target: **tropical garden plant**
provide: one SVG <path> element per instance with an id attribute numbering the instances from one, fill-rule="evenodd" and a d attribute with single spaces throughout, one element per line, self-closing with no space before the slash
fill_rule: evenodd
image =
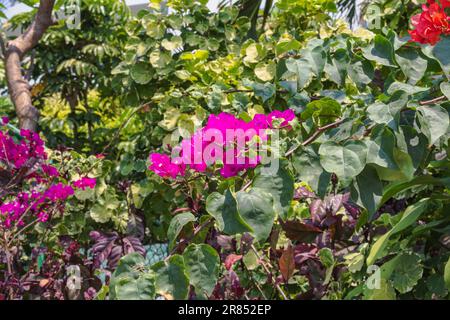
<path id="1" fill-rule="evenodd" d="M 208 9 L 206 0 L 149 1 L 149 8 L 134 15 L 119 0 L 80 0 L 81 28 L 72 30 L 62 21 L 46 24 L 40 38 L 19 56 L 23 68 L 13 69 L 14 45 L 27 40 L 27 31 L 12 40 L 3 35 L 4 95 L 1 99 L 0 160 L 0 299 L 274 299 L 448 299 L 450 287 L 449 127 L 450 93 L 450 34 L 448 1 L 374 1 L 360 8 L 361 21 L 355 18 L 358 6 L 350 1 L 316 0 L 290 0 L 262 1 L 223 1 L 217 13 Z M 25 1 L 36 10 L 11 18 L 6 25 L 16 30 L 34 30 L 46 4 L 55 12 L 70 1 Z M 25 79 L 28 101 L 16 86 L 18 73 Z"/>

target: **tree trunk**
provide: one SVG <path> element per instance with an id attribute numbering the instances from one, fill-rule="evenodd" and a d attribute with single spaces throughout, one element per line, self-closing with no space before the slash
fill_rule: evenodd
<path id="1" fill-rule="evenodd" d="M 21 62 L 26 53 L 36 46 L 49 26 L 53 24 L 52 15 L 55 0 L 40 0 L 39 8 L 34 20 L 28 29 L 21 35 L 8 43 L 4 53 L 5 61 L 5 69 L 9 92 L 11 99 L 14 104 L 19 121 L 20 128 L 36 131 L 39 116 L 39 112 L 32 104 L 30 86 L 28 82 L 24 77 L 22 73 Z"/>

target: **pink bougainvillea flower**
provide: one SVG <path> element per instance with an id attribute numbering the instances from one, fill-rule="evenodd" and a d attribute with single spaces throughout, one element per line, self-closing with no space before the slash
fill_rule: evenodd
<path id="1" fill-rule="evenodd" d="M 164 178 L 171 178 L 175 179 L 178 174 L 184 175 L 184 169 L 185 167 L 181 160 L 178 160 L 176 163 L 171 161 L 171 158 L 167 155 L 155 153 L 150 155 L 151 166 L 148 168 L 153 171 L 160 176 Z"/>
<path id="2" fill-rule="evenodd" d="M 283 119 L 285 120 L 281 123 L 281 127 L 285 127 L 289 125 L 289 122 L 295 119 L 295 114 L 293 110 L 289 109 L 288 110 L 282 111 L 275 110 L 268 115 L 269 120 L 270 118 L 270 123 L 272 127 L 272 123 L 273 119 Z"/>
<path id="3" fill-rule="evenodd" d="M 53 166 L 44 164 L 44 165 L 41 166 L 42 169 L 45 174 L 50 177 L 58 177 L 59 175 L 59 174 L 58 170 L 54 167 Z"/>
<path id="4" fill-rule="evenodd" d="M 44 194 L 44 198 L 45 198 L 51 201 L 55 201 L 60 200 L 64 201 L 65 200 L 70 196 L 74 194 L 74 189 L 70 186 L 64 185 L 63 183 L 60 183 L 50 186 Z"/>
<path id="5" fill-rule="evenodd" d="M 84 177 L 78 180 L 73 183 L 74 187 L 84 190 L 89 187 L 90 188 L 92 189 L 95 188 L 96 184 L 96 180 L 97 179 L 93 178 Z"/>
<path id="6" fill-rule="evenodd" d="M 0 166 L 9 170 L 12 176 L 22 168 L 32 172 L 23 177 L 23 184 L 30 188 L 28 191 L 19 191 L 12 197 L 6 197 L 6 199 L 0 199 L 0 225 L 5 228 L 22 227 L 32 219 L 36 219 L 40 222 L 45 222 L 49 220 L 54 213 L 61 212 L 64 208 L 64 203 L 68 198 L 74 194 L 74 189 L 70 186 L 58 181 L 59 173 L 55 167 L 46 163 L 47 155 L 45 150 L 43 141 L 38 134 L 29 130 L 20 130 L 21 139 L 17 139 L 10 136 L 8 131 L 4 131 L 0 130 Z M 92 181 L 86 181 L 88 186 L 92 185 Z M 2 123 L 8 122 L 3 117 Z"/>
<path id="7" fill-rule="evenodd" d="M 49 215 L 48 214 L 44 212 L 39 212 L 37 216 L 40 222 L 44 222 L 43 223 L 48 221 L 49 217 Z"/>
<path id="8" fill-rule="evenodd" d="M 7 116 L 3 116 L 1 119 L 3 125 L 5 125 L 9 123 L 9 118 Z"/>
<path id="9" fill-rule="evenodd" d="M 223 112 L 217 115 L 210 115 L 205 126 L 197 131 L 189 138 L 182 141 L 180 146 L 176 146 L 172 151 L 180 151 L 180 156 L 176 158 L 172 159 L 167 155 L 152 153 L 150 156 L 151 166 L 148 168 L 163 178 L 170 178 L 174 179 L 179 175 L 185 175 L 186 164 L 193 170 L 199 172 L 205 172 L 208 167 L 220 163 L 221 166 L 220 173 L 224 178 L 232 177 L 247 169 L 256 167 L 261 162 L 261 157 L 247 154 L 250 144 L 256 144 L 250 141 L 256 136 L 263 140 L 267 140 L 267 136 L 266 129 L 270 129 L 275 127 L 286 128 L 290 129 L 290 122 L 295 119 L 294 111 L 289 109 L 284 111 L 276 110 L 267 115 L 261 114 L 256 114 L 251 121 L 247 122 L 238 118 L 231 114 Z M 278 120 L 276 126 L 274 120 Z"/>

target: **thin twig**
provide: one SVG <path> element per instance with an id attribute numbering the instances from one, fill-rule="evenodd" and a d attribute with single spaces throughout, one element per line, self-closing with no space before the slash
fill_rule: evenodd
<path id="1" fill-rule="evenodd" d="M 39 218 L 37 218 L 31 222 L 27 225 L 25 226 L 21 229 L 9 240 L 8 245 L 9 245 L 21 234 L 27 229 L 34 225 L 35 224 L 39 222 Z"/>
<path id="2" fill-rule="evenodd" d="M 174 249 L 173 249 L 165 260 L 166 260 L 176 253 L 181 246 L 188 243 L 194 239 L 202 230 L 208 226 L 213 222 L 212 218 L 208 218 L 207 220 L 196 228 L 195 229 L 191 237 L 184 239 L 178 243 Z"/>
<path id="3" fill-rule="evenodd" d="M 255 91 L 252 89 L 240 89 L 232 88 L 234 89 L 230 89 L 222 91 L 222 93 L 228 94 L 235 93 L 251 93 Z M 275 91 L 278 93 L 289 93 L 289 91 L 284 89 L 279 89 Z"/>
<path id="4" fill-rule="evenodd" d="M 329 129 L 337 127 L 345 121 L 344 119 L 338 119 L 338 120 L 332 123 L 322 127 L 320 127 L 306 140 L 300 144 L 296 146 L 287 152 L 285 156 L 288 157 L 294 153 L 298 148 L 307 146 L 312 143 L 324 132 Z"/>
<path id="5" fill-rule="evenodd" d="M 272 272 L 269 270 L 264 262 L 256 249 L 252 243 L 251 248 L 257 257 L 268 276 L 269 276 L 273 277 Z M 289 300 L 288 298 L 282 289 L 276 281 L 277 280 L 274 280 L 275 286 L 278 291 L 280 294 L 284 299 L 285 300 Z"/>
<path id="6" fill-rule="evenodd" d="M 443 101 L 447 99 L 448 98 L 444 95 L 430 100 L 424 101 L 420 101 L 419 104 L 421 105 L 425 105 L 436 104 Z"/>
<path id="7" fill-rule="evenodd" d="M 101 153 L 104 153 L 112 144 L 117 142 L 116 140 L 118 137 L 123 128 L 126 126 L 131 119 L 137 112 L 141 110 L 145 107 L 148 106 L 148 103 L 145 103 L 141 105 L 134 110 L 132 112 L 127 118 L 125 121 L 123 121 L 108 144 L 104 147 Z"/>

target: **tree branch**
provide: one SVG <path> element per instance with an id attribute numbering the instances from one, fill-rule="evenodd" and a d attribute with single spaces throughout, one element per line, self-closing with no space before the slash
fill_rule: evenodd
<path id="1" fill-rule="evenodd" d="M 296 146 L 288 151 L 285 156 L 288 157 L 294 153 L 299 147 L 303 146 L 303 147 L 307 146 L 312 143 L 324 132 L 329 129 L 337 127 L 345 121 L 345 119 L 338 119 L 338 120 L 332 123 L 319 128 L 306 140 L 302 143 Z"/>
<path id="2" fill-rule="evenodd" d="M 445 95 L 443 96 L 441 96 L 430 100 L 424 101 L 420 101 L 419 104 L 421 105 L 425 105 L 436 104 L 443 101 L 447 99 Z"/>
<path id="3" fill-rule="evenodd" d="M 192 240 L 204 229 L 213 223 L 213 222 L 212 218 L 209 218 L 200 225 L 195 228 L 193 233 L 189 238 L 181 240 L 170 253 L 166 258 L 167 259 L 169 258 L 177 252 L 184 245 L 186 245 Z"/>
<path id="4" fill-rule="evenodd" d="M 8 42 L 5 54 L 5 67 L 9 93 L 12 101 L 14 103 L 17 115 L 19 119 L 19 124 L 20 128 L 36 131 L 39 114 L 38 110 L 32 105 L 30 86 L 28 82 L 22 74 L 21 65 L 22 60 L 26 53 L 36 46 L 49 26 L 53 25 L 52 14 L 55 0 L 40 0 L 40 4 L 34 20 L 28 29 L 21 35 L 15 39 Z"/>
<path id="5" fill-rule="evenodd" d="M 264 262 L 262 258 L 259 254 L 257 250 L 252 243 L 251 248 L 252 250 L 255 254 L 258 260 L 261 264 L 267 275 L 273 278 L 272 272 L 269 269 Z M 276 279 L 273 279 L 275 286 L 278 291 L 283 298 L 285 300 L 289 300 L 289 299 L 284 292 L 277 282 L 276 284 Z"/>

